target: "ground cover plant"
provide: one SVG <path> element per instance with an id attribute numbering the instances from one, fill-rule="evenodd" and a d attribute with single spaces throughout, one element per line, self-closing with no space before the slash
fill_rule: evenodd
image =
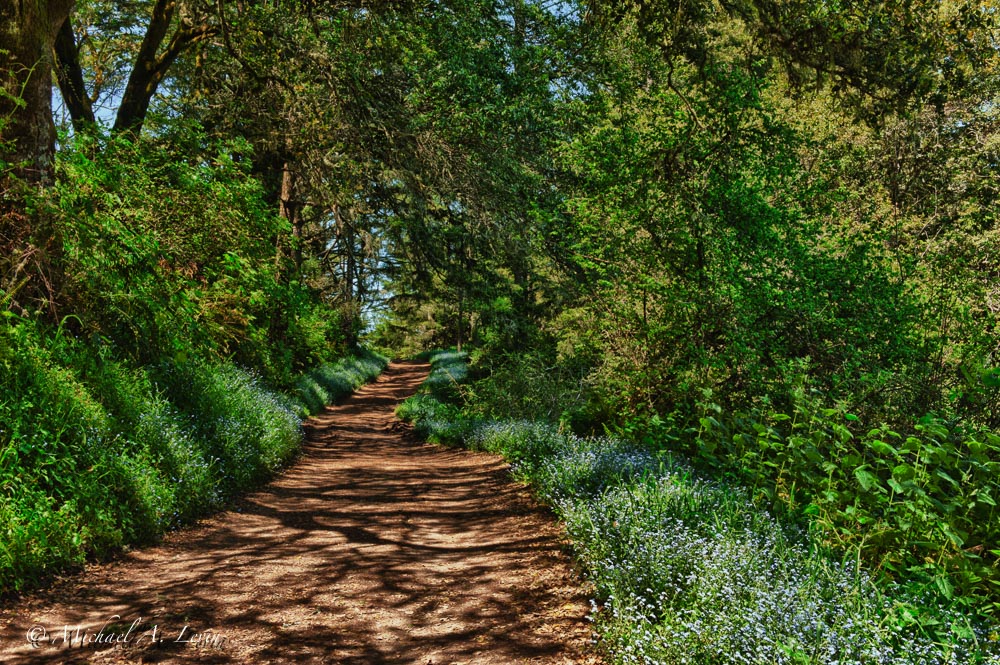
<path id="1" fill-rule="evenodd" d="M 501 454 L 511 461 L 513 474 L 531 484 L 541 498 L 553 506 L 565 524 L 586 574 L 594 582 L 598 598 L 593 617 L 603 647 L 613 663 L 890 663 L 897 664 L 1000 663 L 1000 634 L 997 626 L 970 616 L 961 605 L 943 603 L 944 595 L 894 583 L 867 570 L 856 558 L 827 548 L 801 525 L 765 509 L 749 489 L 707 478 L 679 456 L 611 436 L 579 437 L 544 422 L 520 420 L 485 420 L 464 415 L 458 405 L 434 389 L 443 382 L 437 381 L 400 407 L 399 414 L 429 436 Z M 457 362 L 454 355 L 442 355 L 439 371 Z"/>
<path id="2" fill-rule="evenodd" d="M 842 408 L 827 407 L 820 396 L 797 390 L 788 413 L 772 408 L 730 412 L 715 404 L 707 391 L 685 432 L 672 447 L 704 461 L 710 466 L 728 470 L 765 498 L 808 516 L 819 537 L 910 584 L 932 588 L 948 602 L 997 616 L 1000 573 L 997 564 L 1000 523 L 997 500 L 1000 495 L 1000 437 L 987 428 L 930 414 L 916 421 L 904 434 L 885 424 L 871 429 L 862 427 L 858 417 Z"/>
<path id="3" fill-rule="evenodd" d="M 378 375 L 386 359 L 363 350 L 302 374 L 294 391 L 280 392 L 253 373 L 223 360 L 191 359 L 180 362 L 168 358 L 153 366 L 140 366 L 96 350 L 68 336 L 49 336 L 28 321 L 8 322 L 0 328 L 0 525 L 0 592 L 22 590 L 92 555 L 103 555 L 127 545 L 148 542 L 167 530 L 223 507 L 229 499 L 261 483 L 295 455 L 301 441 L 301 419 Z"/>
<path id="4" fill-rule="evenodd" d="M 165 126 L 152 140 L 83 130 L 65 139 L 54 165 L 59 177 L 49 188 L 28 188 L 24 197 L 51 236 L 39 247 L 21 248 L 0 265 L 0 346 L 0 593 L 24 590 L 86 559 L 153 540 L 165 531 L 224 506 L 234 496 L 260 484 L 295 455 L 302 440 L 301 421 L 378 374 L 388 361 L 357 346 L 352 315 L 324 301 L 323 290 L 309 285 L 290 257 L 276 253 L 275 241 L 287 228 L 287 221 L 269 207 L 267 190 L 234 153 L 251 154 L 246 142 L 213 141 L 197 123 Z M 23 218 L 5 208 L 4 223 Z"/>
<path id="5" fill-rule="evenodd" d="M 466 379 L 468 374 L 467 354 L 454 351 L 442 351 L 424 355 L 431 361 L 431 370 L 419 393 L 405 400 L 397 409 L 397 416 L 407 422 L 411 422 L 419 435 L 435 443 L 456 444 L 462 441 L 467 424 L 457 403 L 460 383 Z"/>

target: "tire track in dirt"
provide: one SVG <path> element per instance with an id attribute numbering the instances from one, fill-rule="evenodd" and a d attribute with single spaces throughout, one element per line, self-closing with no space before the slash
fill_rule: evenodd
<path id="1" fill-rule="evenodd" d="M 414 392 L 429 368 L 421 363 L 393 363 L 377 381 L 307 423 L 307 442 L 301 459 L 266 488 L 241 500 L 239 507 L 167 536 L 160 545 L 132 552 L 111 563 L 95 565 L 0 610 L 0 663 L 324 663 L 354 665 L 415 662 L 422 665 L 528 663 L 597 663 L 589 646 L 588 601 L 571 568 L 559 528 L 523 487 L 509 480 L 505 463 L 495 456 L 425 445 L 410 437 L 394 418 L 395 404 Z M 38 648 L 31 648 L 28 637 L 32 629 Z"/>

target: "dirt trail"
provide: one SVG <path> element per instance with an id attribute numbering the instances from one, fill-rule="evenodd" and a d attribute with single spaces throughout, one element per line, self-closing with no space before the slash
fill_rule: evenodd
<path id="1" fill-rule="evenodd" d="M 307 445 L 301 459 L 265 489 L 244 499 L 237 508 L 168 536 L 160 545 L 130 553 L 113 563 L 89 566 L 85 571 L 0 611 L 0 663 L 322 663 L 377 665 L 381 663 L 468 664 L 597 662 L 588 649 L 587 598 L 574 580 L 558 528 L 522 487 L 509 480 L 504 463 L 496 457 L 424 445 L 400 431 L 392 413 L 397 402 L 414 391 L 426 374 L 427 365 L 393 363 L 378 381 L 307 423 Z M 29 632 L 39 648 L 30 648 Z"/>

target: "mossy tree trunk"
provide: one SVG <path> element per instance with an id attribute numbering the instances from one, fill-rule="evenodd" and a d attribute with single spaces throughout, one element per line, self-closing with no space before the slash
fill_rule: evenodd
<path id="1" fill-rule="evenodd" d="M 0 116 L 0 159 L 13 165 L 13 174 L 26 182 L 44 184 L 51 182 L 54 153 L 55 135 L 51 109 L 52 55 L 56 35 L 72 8 L 73 0 L 0 0 Z"/>
<path id="2" fill-rule="evenodd" d="M 57 315 L 54 302 L 60 279 L 56 257 L 59 246 L 48 218 L 43 212 L 31 211 L 26 203 L 31 191 L 49 186 L 54 180 L 55 133 L 51 100 L 52 92 L 53 48 L 57 32 L 72 10 L 73 0 L 0 0 L 0 301 L 5 302 L 5 307 L 21 313 L 31 310 L 46 311 L 54 320 Z"/>

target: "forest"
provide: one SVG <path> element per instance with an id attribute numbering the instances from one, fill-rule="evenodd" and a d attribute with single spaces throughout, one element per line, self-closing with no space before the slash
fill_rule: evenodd
<path id="1" fill-rule="evenodd" d="M 267 480 L 298 453 L 302 420 L 378 374 L 388 361 L 438 349 L 426 387 L 398 411 L 431 441 L 501 452 L 563 521 L 596 594 L 595 626 L 608 663 L 1000 663 L 1000 6 L 982 0 L 0 0 L 0 595 L 22 593 L 90 560 L 154 540 Z"/>

